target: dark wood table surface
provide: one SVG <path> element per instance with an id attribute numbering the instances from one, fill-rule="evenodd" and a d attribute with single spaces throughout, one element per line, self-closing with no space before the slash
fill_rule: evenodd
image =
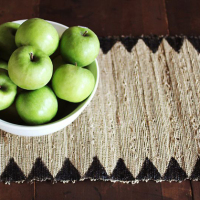
<path id="1" fill-rule="evenodd" d="M 136 36 L 153 34 L 158 35 L 176 35 L 180 34 L 189 35 L 200 35 L 200 0 L 0 0 L 0 23 L 14 20 L 37 17 L 62 23 L 68 26 L 79 25 L 86 26 L 90 28 L 100 36 L 123 35 L 131 35 Z M 105 182 L 99 181 L 93 182 L 88 180 L 83 182 L 63 184 L 61 183 L 53 184 L 50 182 L 39 182 L 18 184 L 14 183 L 7 185 L 0 183 L 0 200 L 22 200 L 35 199 L 39 200 L 86 199 L 93 199 L 91 200 L 102 199 L 109 200 L 113 199 L 117 200 L 121 199 L 148 200 L 171 200 L 184 200 L 188 199 L 200 200 L 200 182 L 192 182 L 188 180 L 181 183 L 171 182 L 173 183 L 166 182 L 156 183 L 152 181 L 139 183 L 134 185 L 129 184 Z"/>

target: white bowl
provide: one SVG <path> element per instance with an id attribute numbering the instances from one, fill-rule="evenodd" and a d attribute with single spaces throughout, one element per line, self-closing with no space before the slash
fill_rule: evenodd
<path id="1" fill-rule="evenodd" d="M 99 68 L 97 60 L 96 59 L 93 63 L 88 66 L 88 68 L 93 74 L 95 76 L 96 82 L 94 89 L 90 96 L 85 100 L 79 104 L 77 108 L 65 117 L 54 122 L 48 124 L 36 126 L 19 125 L 11 123 L 5 121 L 0 119 L 0 129 L 13 134 L 23 136 L 40 136 L 49 134 L 57 131 L 65 127 L 74 121 L 82 112 L 90 102 L 94 96 L 95 92 L 96 92 L 99 80 Z M 47 21 L 50 23 L 55 27 L 58 32 L 59 36 L 63 35 L 62 34 L 68 27 L 58 23 L 50 21 Z M 13 22 L 21 24 L 27 20 L 20 20 L 16 21 Z"/>

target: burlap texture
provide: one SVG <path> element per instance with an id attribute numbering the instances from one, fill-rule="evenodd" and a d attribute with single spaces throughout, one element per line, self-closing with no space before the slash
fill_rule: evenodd
<path id="1" fill-rule="evenodd" d="M 28 178 L 30 180 L 36 179 L 40 180 L 53 179 L 58 181 L 81 180 L 86 178 L 137 182 L 139 180 L 181 180 L 191 177 L 200 152 L 200 56 L 189 40 L 185 39 L 178 53 L 171 47 L 166 39 L 162 40 L 155 53 L 140 38 L 129 53 L 120 41 L 116 42 L 110 51 L 104 54 L 101 49 L 98 58 L 100 69 L 100 80 L 96 95 L 90 104 L 78 119 L 64 129 L 48 136 L 36 137 L 20 137 L 1 131 L 0 136 L 0 172 L 2 181 L 21 181 Z M 23 178 L 9 178 L 9 162 L 18 166 L 24 176 Z M 41 170 L 41 178 L 32 168 L 39 157 L 42 168 L 49 171 L 50 175 L 43 175 Z M 62 179 L 58 175 L 65 162 L 69 162 Z M 100 172 L 92 174 L 91 164 L 95 162 Z M 77 178 L 66 178 L 66 173 L 77 173 L 81 176 Z M 7 179 L 4 177 L 7 165 Z M 170 164 L 174 166 L 169 170 Z M 192 177 L 197 180 L 200 177 Z"/>

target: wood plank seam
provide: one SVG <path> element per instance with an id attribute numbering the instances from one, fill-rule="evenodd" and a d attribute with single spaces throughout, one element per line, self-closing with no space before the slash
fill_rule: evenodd
<path id="1" fill-rule="evenodd" d="M 192 197 L 192 200 L 194 200 L 194 196 L 192 184 L 192 181 L 190 179 L 190 184 Z"/>
<path id="2" fill-rule="evenodd" d="M 166 0 L 163 0 L 164 7 L 165 13 L 165 19 L 167 26 L 167 34 L 169 35 L 170 34 L 169 29 L 169 24 L 167 11 L 166 4 Z"/>

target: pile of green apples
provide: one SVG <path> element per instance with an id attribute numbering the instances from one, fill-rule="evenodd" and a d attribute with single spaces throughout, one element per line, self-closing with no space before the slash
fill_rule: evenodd
<path id="1" fill-rule="evenodd" d="M 32 125 L 37 125 L 46 123 L 52 120 L 57 114 L 59 103 L 59 99 L 69 102 L 76 103 L 82 102 L 90 95 L 94 88 L 95 84 L 95 79 L 93 73 L 84 67 L 92 63 L 98 55 L 100 46 L 98 38 L 93 31 L 85 27 L 74 26 L 67 29 L 60 38 L 56 29 L 48 22 L 42 19 L 36 18 L 26 20 L 26 21 L 20 25 L 16 23 L 10 22 L 0 25 L 0 111 L 5 110 L 9 107 L 14 104 L 16 110 L 21 119 L 26 123 Z"/>

